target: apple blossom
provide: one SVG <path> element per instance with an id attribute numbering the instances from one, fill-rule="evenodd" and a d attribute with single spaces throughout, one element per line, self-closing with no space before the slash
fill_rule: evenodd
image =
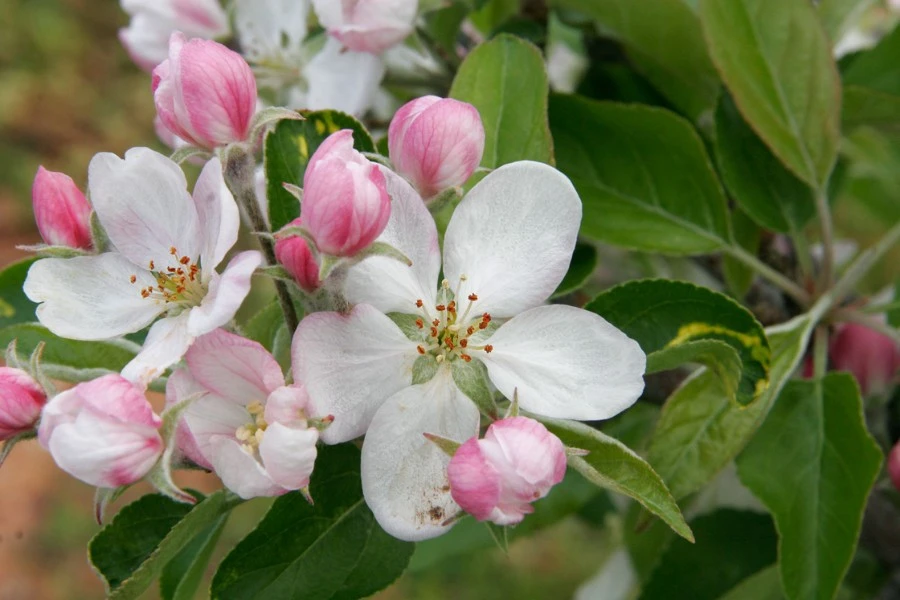
<path id="1" fill-rule="evenodd" d="M 26 371 L 16 368 L 0 366 L 0 440 L 7 440 L 15 436 L 32 430 L 37 422 L 42 408 L 47 400 L 44 390 Z"/>
<path id="2" fill-rule="evenodd" d="M 318 289 L 322 283 L 319 278 L 319 266 L 305 239 L 299 236 L 294 236 L 276 240 L 275 253 L 276 258 L 304 291 L 311 293 Z M 302 226 L 302 221 L 299 217 L 288 225 L 298 227 Z"/>
<path id="3" fill-rule="evenodd" d="M 37 226 L 42 237 L 47 244 L 90 250 L 92 246 L 90 223 L 91 207 L 84 195 L 71 178 L 64 173 L 48 171 L 41 165 L 35 175 L 32 191 L 33 209 Z"/>
<path id="4" fill-rule="evenodd" d="M 530 503 L 545 496 L 553 486 L 562 481 L 566 468 L 566 453 L 562 442 L 539 422 L 525 417 L 512 417 L 492 422 L 483 439 L 472 437 L 459 447 L 447 466 L 452 497 L 460 507 L 480 521 L 488 520 L 500 525 L 515 525 L 534 510 Z"/>
<path id="5" fill-rule="evenodd" d="M 447 188 L 464 184 L 479 165 L 484 149 L 485 135 L 480 116 L 476 108 L 470 104 L 448 98 L 442 99 L 435 96 L 425 96 L 409 102 L 399 109 L 390 124 L 388 135 L 390 159 L 396 171 L 410 181 L 425 199 L 431 198 Z"/>
<path id="6" fill-rule="evenodd" d="M 856 323 L 845 323 L 839 325 L 829 344 L 829 355 L 833 369 L 851 372 L 858 382 L 863 395 L 876 395 L 883 394 L 891 381 L 900 368 L 900 347 L 889 337 L 877 331 Z"/>
<path id="7" fill-rule="evenodd" d="M 313 0 L 313 5 L 321 23 L 329 34 L 351 50 L 378 54 L 401 42 L 412 32 L 417 12 L 418 0 Z"/>
<path id="8" fill-rule="evenodd" d="M 459 509 L 449 493 L 446 468 L 449 458 L 422 436 L 424 432 L 453 440 L 466 440 L 477 433 L 480 412 L 461 388 L 471 389 L 467 382 L 487 379 L 508 399 L 517 391 L 520 405 L 533 413 L 552 417 L 590 420 L 610 418 L 632 404 L 642 392 L 645 357 L 638 344 L 594 313 L 564 305 L 542 306 L 566 273 L 581 221 L 581 201 L 568 179 L 552 167 L 529 161 L 501 166 L 478 183 L 457 207 L 445 233 L 443 255 L 444 282 L 435 289 L 441 264 L 436 225 L 420 197 L 401 177 L 383 168 L 393 203 L 391 219 L 380 239 L 412 258 L 412 267 L 386 257 L 370 257 L 348 270 L 343 294 L 356 305 L 349 314 L 321 312 L 306 316 L 296 331 L 293 350 L 293 372 L 307 384 L 312 415 L 332 414 L 335 422 L 321 435 L 325 443 L 339 443 L 366 434 L 361 458 L 364 495 L 383 529 L 400 539 L 419 540 L 442 534 Z"/>
<path id="9" fill-rule="evenodd" d="M 199 39 L 187 40 L 181 32 L 172 33 L 169 48 L 169 58 L 154 68 L 152 85 L 157 113 L 164 126 L 177 136 L 194 145 L 209 149 L 235 142 L 245 141 L 249 137 L 251 120 L 256 109 L 257 96 L 256 83 L 250 67 L 240 55 L 217 42 Z"/>
<path id="10" fill-rule="evenodd" d="M 133 148 L 122 159 L 108 152 L 95 155 L 89 166 L 89 192 L 99 220 L 116 250 L 98 255 L 39 260 L 31 266 L 24 285 L 26 296 L 39 304 L 36 313 L 40 322 L 58 336 L 83 340 L 103 340 L 141 330 L 163 315 L 150 329 L 141 352 L 122 371 L 128 379 L 148 381 L 180 359 L 194 339 L 230 321 L 249 291 L 251 275 L 261 261 L 260 253 L 248 250 L 235 256 L 221 275 L 214 270 L 237 239 L 239 224 L 238 209 L 222 178 L 221 163 L 215 158 L 206 164 L 195 186 L 193 197 L 188 194 L 186 179 L 179 166 L 166 157 L 146 148 Z"/>
<path id="11" fill-rule="evenodd" d="M 119 375 L 112 374 L 80 384 L 55 396 L 45 405 L 38 433 L 39 441 L 51 454 L 58 466 L 73 476 L 91 485 L 108 488 L 114 488 L 133 483 L 144 477 L 156 463 L 164 451 L 164 443 L 158 431 L 162 423 L 161 419 L 154 413 L 141 388 Z"/>
<path id="12" fill-rule="evenodd" d="M 888 474 L 895 488 L 900 492 L 900 442 L 896 442 L 890 451 L 887 458 L 887 468 Z"/>
<path id="13" fill-rule="evenodd" d="M 353 131 L 341 130 L 329 136 L 318 148 L 310 159 L 304 175 L 303 201 L 301 215 L 306 228 L 315 242 L 318 252 L 333 256 L 354 256 L 367 247 L 382 233 L 390 217 L 391 201 L 386 189 L 384 176 L 376 165 L 365 158 L 353 148 Z"/>
<path id="14" fill-rule="evenodd" d="M 128 27 L 119 30 L 119 39 L 135 63 L 146 71 L 150 71 L 167 57 L 170 37 L 173 32 L 181 31 L 189 38 L 199 38 L 210 39 L 226 35 L 229 31 L 227 15 L 217 0 L 121 0 L 121 7 L 132 17 Z"/>
<path id="15" fill-rule="evenodd" d="M 227 487 L 243 498 L 278 495 L 307 487 L 315 462 L 318 430 L 311 427 L 306 415 L 307 395 L 302 385 L 287 386 L 278 363 L 260 344 L 220 329 L 199 338 L 186 355 L 187 368 L 176 371 L 167 383 L 167 403 L 174 404 L 198 392 L 207 392 L 185 409 L 178 436 L 179 449 L 198 464 L 213 469 Z"/>

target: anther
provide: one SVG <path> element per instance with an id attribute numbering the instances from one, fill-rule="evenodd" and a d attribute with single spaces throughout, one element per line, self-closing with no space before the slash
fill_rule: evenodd
<path id="1" fill-rule="evenodd" d="M 423 329 L 424 327 L 424 323 L 422 319 L 421 318 L 417 318 L 415 322 L 416 325 L 419 329 Z"/>
<path id="2" fill-rule="evenodd" d="M 183 256 L 179 261 L 181 264 L 186 265 L 190 262 L 190 258 L 187 256 Z"/>
<path id="3" fill-rule="evenodd" d="M 473 335 L 475 331 L 475 327 L 473 326 L 469 326 L 466 331 L 468 336 L 469 336 Z"/>
<path id="4" fill-rule="evenodd" d="M 177 249 L 173 246 L 171 246 L 169 250 L 170 254 L 174 256 L 178 255 L 177 254 Z"/>
<path id="5" fill-rule="evenodd" d="M 421 299 L 417 299 L 416 301 L 416 305 L 418 308 L 422 308 L 424 304 L 422 300 Z"/>
<path id="6" fill-rule="evenodd" d="M 431 337 L 438 337 L 438 331 L 436 327 L 431 327 L 430 331 L 431 335 Z"/>
<path id="7" fill-rule="evenodd" d="M 132 274 L 130 277 L 130 283 L 134 284 L 135 282 L 136 284 L 136 275 Z"/>
<path id="8" fill-rule="evenodd" d="M 493 348 L 494 347 L 490 344 L 487 344 L 484 348 L 485 352 L 488 353 L 492 352 Z"/>
<path id="9" fill-rule="evenodd" d="M 438 327 L 440 325 L 440 321 L 439 319 L 435 319 L 431 322 L 434 327 Z"/>
<path id="10" fill-rule="evenodd" d="M 149 270 L 154 271 L 155 269 L 155 264 L 153 260 L 150 260 L 149 263 Z"/>
<path id="11" fill-rule="evenodd" d="M 474 293 L 472 293 L 468 296 L 468 300 L 473 301 L 473 302 L 478 300 L 478 296 Z"/>
<path id="12" fill-rule="evenodd" d="M 467 363 L 471 361 L 471 356 L 467 355 L 469 354 L 460 354 L 460 357 Z"/>
<path id="13" fill-rule="evenodd" d="M 442 304 L 440 304 L 435 307 L 435 308 L 438 312 L 442 312 L 446 310 L 446 306 Z"/>
<path id="14" fill-rule="evenodd" d="M 464 338 L 460 340 L 459 339 L 459 344 L 462 348 L 466 348 L 468 344 L 468 339 Z"/>
<path id="15" fill-rule="evenodd" d="M 424 355 L 426 352 L 423 346 L 420 345 L 416 347 L 419 354 Z"/>

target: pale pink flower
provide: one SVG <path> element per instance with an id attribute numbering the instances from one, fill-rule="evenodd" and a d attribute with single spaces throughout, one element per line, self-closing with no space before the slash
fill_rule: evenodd
<path id="1" fill-rule="evenodd" d="M 45 392 L 37 382 L 27 373 L 20 369 L 10 367 L 0 366 L 0 440 L 6 440 L 19 434 L 27 432 L 33 429 L 40 415 L 41 410 L 47 400 Z"/>
<path id="2" fill-rule="evenodd" d="M 164 443 L 158 431 L 162 421 L 153 411 L 141 388 L 119 375 L 112 374 L 80 384 L 55 396 L 45 406 L 38 431 L 39 441 L 51 454 L 58 466 L 76 478 L 97 487 L 114 488 L 133 483 L 144 477 L 157 462 L 164 450 Z"/>
<path id="3" fill-rule="evenodd" d="M 275 255 L 277 260 L 294 279 L 301 288 L 308 293 L 314 292 L 321 284 L 319 277 L 319 267 L 305 239 L 299 236 L 294 236 L 276 240 Z M 293 221 L 288 225 L 300 227 L 303 221 L 299 218 Z"/>
<path id="4" fill-rule="evenodd" d="M 564 478 L 566 467 L 566 453 L 562 442 L 539 422 L 525 417 L 514 417 L 496 421 L 490 425 L 483 439 L 471 438 L 459 447 L 447 466 L 452 498 L 467 512 L 480 521 L 490 521 L 499 525 L 515 525 L 534 510 L 531 503 L 547 495 L 550 489 Z"/>
<path id="5" fill-rule="evenodd" d="M 302 385 L 287 386 L 278 363 L 260 344 L 220 329 L 199 338 L 186 355 L 187 368 L 176 371 L 167 383 L 167 403 L 174 404 L 200 392 L 204 394 L 185 410 L 177 439 L 181 451 L 198 464 L 214 470 L 228 488 L 243 498 L 278 495 L 307 487 L 317 454 L 318 430 L 309 425 L 306 414 L 308 398 Z"/>
<path id="6" fill-rule="evenodd" d="M 325 27 L 329 34 L 351 50 L 378 54 L 401 42 L 412 32 L 417 12 L 418 0 L 313 0 L 313 5 L 321 23 Z"/>
<path id="7" fill-rule="evenodd" d="M 305 172 L 301 216 L 304 224 L 315 242 L 319 253 L 335 256 L 353 256 L 370 245 L 383 231 L 390 217 L 391 201 L 386 189 L 384 176 L 376 165 L 369 161 L 353 148 L 353 134 L 351 130 L 341 130 L 329 136 L 319 147 L 311 158 Z"/>
<path id="8" fill-rule="evenodd" d="M 848 371 L 857 379 L 863 395 L 876 395 L 883 394 L 900 368 L 900 348 L 891 338 L 877 331 L 856 323 L 846 323 L 839 326 L 829 344 L 829 353 L 832 369 Z"/>
<path id="9" fill-rule="evenodd" d="M 157 113 L 164 126 L 177 136 L 194 145 L 210 149 L 231 143 L 244 141 L 248 138 L 250 123 L 256 109 L 257 98 L 256 83 L 250 67 L 239 54 L 214 41 L 198 39 L 187 40 L 182 33 L 176 32 L 170 37 L 169 58 L 154 68 L 152 85 Z"/>
<path id="10" fill-rule="evenodd" d="M 435 96 L 425 96 L 409 102 L 399 109 L 391 122 L 388 134 L 390 159 L 396 171 L 410 181 L 425 199 L 430 198 L 447 188 L 464 184 L 479 165 L 484 150 L 485 134 L 480 116 L 476 108 L 470 104 L 447 98 L 443 99 Z"/>
<path id="11" fill-rule="evenodd" d="M 227 15 L 217 0 L 121 0 L 121 7 L 132 17 L 128 27 L 119 30 L 119 39 L 135 63 L 144 70 L 150 71 L 167 57 L 170 37 L 173 32 L 181 31 L 189 38 L 199 38 L 210 39 L 226 35 L 229 31 L 228 19 Z"/>
<path id="12" fill-rule="evenodd" d="M 83 193 L 69 176 L 63 173 L 49 171 L 40 166 L 35 176 L 32 189 L 33 209 L 37 226 L 42 237 L 47 244 L 90 250 L 92 246 L 90 219 L 91 208 Z"/>

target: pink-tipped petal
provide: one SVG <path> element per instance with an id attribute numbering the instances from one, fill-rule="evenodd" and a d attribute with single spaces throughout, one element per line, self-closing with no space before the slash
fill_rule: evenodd
<path id="1" fill-rule="evenodd" d="M 32 197 L 35 220 L 42 237 L 47 244 L 66 246 L 88 250 L 92 248 L 90 221 L 91 208 L 84 195 L 69 176 L 63 173 L 49 171 L 40 166 L 36 174 L 32 189 Z"/>
<path id="2" fill-rule="evenodd" d="M 448 475 L 453 499 L 464 510 L 479 520 L 485 520 L 489 518 L 500 497 L 500 484 L 498 472 L 487 462 L 478 442 L 478 437 L 473 437 L 460 446 L 448 465 Z"/>
<path id="3" fill-rule="evenodd" d="M 328 33 L 352 50 L 377 54 L 403 41 L 412 31 L 418 5 L 417 0 L 340 0 L 313 0 L 313 5 L 322 25 L 327 29 Z"/>
<path id="4" fill-rule="evenodd" d="M 305 239 L 299 236 L 294 236 L 277 240 L 275 246 L 275 255 L 277 260 L 288 272 L 302 289 L 308 293 L 313 293 L 322 285 L 319 276 L 319 267 Z M 298 218 L 291 222 L 291 226 L 302 226 L 302 220 Z"/>
<path id="5" fill-rule="evenodd" d="M 27 432 L 33 429 L 47 400 L 46 395 L 40 385 L 26 372 L 16 368 L 0 366 L 0 440 L 5 440 L 18 434 Z"/>

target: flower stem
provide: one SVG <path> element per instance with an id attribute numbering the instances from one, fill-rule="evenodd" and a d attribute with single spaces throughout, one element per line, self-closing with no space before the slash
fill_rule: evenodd
<path id="1" fill-rule="evenodd" d="M 235 144 L 228 148 L 224 154 L 224 176 L 226 183 L 240 206 L 242 206 L 255 233 L 271 233 L 257 199 L 255 189 L 255 160 L 252 152 L 241 145 Z M 298 319 L 289 290 L 283 281 L 275 280 L 274 283 L 276 292 L 289 332 L 293 333 L 298 325 Z M 277 265 L 274 250 L 274 245 L 269 236 L 256 236 L 269 265 Z"/>
<path id="2" fill-rule="evenodd" d="M 763 262 L 758 258 L 745 250 L 737 246 L 731 245 L 723 248 L 723 251 L 751 268 L 763 277 L 767 279 L 786 293 L 803 306 L 808 306 L 811 299 L 809 294 L 799 285 Z"/>
<path id="3" fill-rule="evenodd" d="M 813 347 L 813 359 L 814 375 L 817 379 L 823 377 L 827 371 L 828 353 L 828 343 L 829 335 L 827 326 L 820 325 L 815 328 Z"/>
<path id="4" fill-rule="evenodd" d="M 816 199 L 817 211 L 819 216 L 821 235 L 821 241 L 823 248 L 822 269 L 821 276 L 819 280 L 819 289 L 824 291 L 831 289 L 834 279 L 834 250 L 833 227 L 830 209 L 828 204 L 826 192 L 824 190 L 816 194 Z"/>

